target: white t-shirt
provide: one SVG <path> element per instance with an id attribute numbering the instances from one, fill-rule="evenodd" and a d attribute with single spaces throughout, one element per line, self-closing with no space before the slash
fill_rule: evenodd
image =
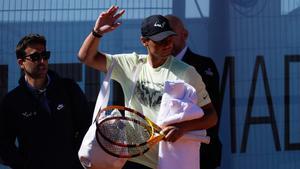
<path id="1" fill-rule="evenodd" d="M 112 58 L 116 60 L 116 64 L 112 72 L 112 78 L 121 84 L 125 98 L 125 105 L 142 113 L 153 121 L 156 121 L 159 110 L 164 88 L 164 84 L 166 80 L 176 80 L 180 79 L 191 85 L 196 89 L 198 98 L 198 106 L 202 107 L 212 102 L 211 101 L 201 77 L 193 67 L 179 60 L 172 56 L 168 57 L 165 63 L 159 67 L 153 68 L 147 61 L 147 55 L 139 55 L 135 53 L 125 54 L 110 55 L 106 54 L 107 62 L 107 69 L 112 62 Z M 151 168 L 156 168 L 158 159 L 158 146 L 155 146 L 142 156 L 130 159 L 130 160 L 147 166 Z M 128 104 L 132 91 L 134 70 L 139 62 L 142 62 L 141 71 L 137 76 L 137 80 L 132 99 L 129 106 Z"/>

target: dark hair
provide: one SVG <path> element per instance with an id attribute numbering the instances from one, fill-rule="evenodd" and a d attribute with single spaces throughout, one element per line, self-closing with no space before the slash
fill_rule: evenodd
<path id="1" fill-rule="evenodd" d="M 19 42 L 16 47 L 16 55 L 17 59 L 23 58 L 26 54 L 25 50 L 28 46 L 37 44 L 41 44 L 45 46 L 46 48 L 46 40 L 44 36 L 37 34 L 29 34 L 25 36 L 19 41 Z"/>

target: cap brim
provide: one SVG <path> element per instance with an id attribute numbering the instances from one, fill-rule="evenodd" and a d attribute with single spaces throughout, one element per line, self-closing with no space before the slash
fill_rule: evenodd
<path id="1" fill-rule="evenodd" d="M 154 41 L 160 41 L 168 37 L 173 35 L 177 35 L 175 32 L 171 31 L 164 31 L 166 32 L 162 32 L 158 34 L 148 37 L 150 39 Z"/>

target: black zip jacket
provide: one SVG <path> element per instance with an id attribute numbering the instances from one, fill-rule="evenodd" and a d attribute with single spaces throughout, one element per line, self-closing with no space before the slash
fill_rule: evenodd
<path id="1" fill-rule="evenodd" d="M 85 96 L 78 85 L 71 79 L 60 78 L 56 73 L 49 71 L 48 74 L 50 77 L 51 81 L 47 88 L 46 92 L 50 113 L 45 109 L 39 101 L 28 88 L 23 75 L 19 81 L 19 86 L 7 94 L 2 101 L 0 107 L 0 155 L 6 165 L 14 169 L 73 169 L 81 168 L 78 158 L 77 153 L 84 135 L 90 125 L 91 113 L 88 109 L 88 104 Z M 15 144 L 17 137 L 17 147 Z"/>

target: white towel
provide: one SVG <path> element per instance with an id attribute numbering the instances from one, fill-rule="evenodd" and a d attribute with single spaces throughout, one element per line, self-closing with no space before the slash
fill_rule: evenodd
<path id="1" fill-rule="evenodd" d="M 173 123 L 180 122 L 200 118 L 204 115 L 203 111 L 197 104 L 197 97 L 196 90 L 190 85 L 181 80 L 177 80 L 173 81 L 166 81 L 163 95 L 159 113 L 156 123 L 161 126 L 166 126 Z M 200 169 L 199 162 L 200 158 L 199 153 L 201 142 L 209 144 L 210 138 L 206 134 L 206 130 L 197 130 L 195 131 L 191 131 L 185 134 L 179 139 L 174 143 L 162 141 L 159 144 L 159 154 L 158 169 L 172 169 L 176 168 L 185 169 Z"/>
<path id="2" fill-rule="evenodd" d="M 210 138 L 211 137 L 207 136 L 207 134 L 206 130 L 193 130 L 195 131 L 190 131 L 184 134 L 181 138 L 181 139 L 186 140 L 194 141 L 197 142 L 208 144 L 210 143 Z"/>
<path id="3" fill-rule="evenodd" d="M 200 107 L 193 103 L 185 102 L 178 99 L 173 99 L 166 95 L 163 95 L 163 100 L 161 103 L 161 105 L 159 113 L 157 120 L 157 124 L 161 126 L 166 126 L 173 123 L 186 121 L 198 118 L 200 118 L 204 115 L 203 111 Z"/>
<path id="4" fill-rule="evenodd" d="M 185 102 L 189 102 L 192 103 L 197 104 L 197 96 L 196 91 L 193 86 L 189 85 L 189 84 L 184 82 L 183 80 L 175 80 L 171 81 L 167 81 L 165 82 L 164 91 L 167 94 L 172 98 L 175 98 Z"/>
<path id="5" fill-rule="evenodd" d="M 198 169 L 200 168 L 199 163 L 200 158 L 199 154 L 200 144 L 202 143 L 189 140 L 185 140 L 181 138 L 174 143 L 162 141 L 159 144 L 159 152 L 158 169 Z"/>
<path id="6" fill-rule="evenodd" d="M 164 95 L 163 93 L 159 114 L 156 122 L 158 125 L 165 126 L 177 122 L 179 122 L 200 118 L 204 115 L 203 111 L 197 104 L 197 97 L 196 90 L 190 85 L 181 80 L 177 80 L 173 81 L 167 81 L 165 82 L 164 91 Z"/>

